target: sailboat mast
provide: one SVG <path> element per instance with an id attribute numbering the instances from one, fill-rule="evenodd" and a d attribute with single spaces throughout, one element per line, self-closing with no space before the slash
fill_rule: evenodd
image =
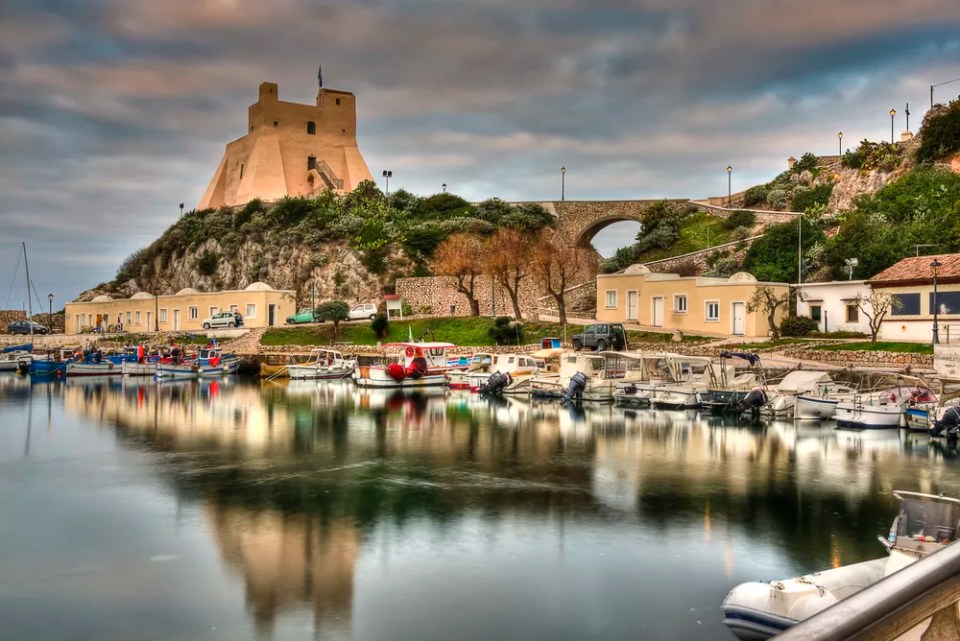
<path id="1" fill-rule="evenodd" d="M 28 314 L 28 325 L 32 344 L 33 338 L 32 307 L 31 296 L 31 287 L 25 242 L 22 243 L 23 249 L 26 276 L 27 292 Z"/>

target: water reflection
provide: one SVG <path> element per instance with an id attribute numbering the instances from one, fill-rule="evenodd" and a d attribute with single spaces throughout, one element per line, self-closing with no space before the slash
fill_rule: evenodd
<path id="1" fill-rule="evenodd" d="M 73 381 L 33 387 L 4 379 L 0 383 L 3 399 L 32 396 L 30 425 L 40 420 L 41 398 L 61 400 L 66 414 L 116 432 L 124 449 L 148 453 L 151 470 L 177 499 L 199 507 L 204 529 L 231 575 L 240 577 L 256 637 L 302 638 L 302 627 L 291 634 L 282 623 L 308 616 L 313 635 L 343 638 L 500 638 L 620 636 L 643 629 L 645 638 L 726 638 L 716 611 L 690 615 L 689 608 L 715 609 L 732 583 L 870 559 L 882 554 L 873 537 L 887 530 L 895 506 L 887 494 L 895 488 L 958 494 L 956 454 L 916 434 L 839 432 L 823 427 L 780 422 L 757 423 L 690 412 L 636 411 L 605 407 L 581 409 L 517 399 L 488 400 L 464 393 L 404 394 L 334 382 L 253 383 L 229 380 L 152 383 L 127 380 Z M 455 599 L 462 589 L 475 596 L 461 603 Z M 416 621 L 403 613 L 412 607 L 422 613 Z"/>

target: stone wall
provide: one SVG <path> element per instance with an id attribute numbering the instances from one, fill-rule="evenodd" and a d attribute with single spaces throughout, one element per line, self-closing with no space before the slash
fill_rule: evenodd
<path id="1" fill-rule="evenodd" d="M 594 318 L 596 311 L 597 299 L 595 279 L 567 289 L 565 297 L 568 316 Z M 538 298 L 539 313 L 556 316 L 558 312 L 556 301 L 553 296 L 548 295 Z"/>
<path id="2" fill-rule="evenodd" d="M 927 354 L 916 354 L 861 350 L 839 351 L 829 351 L 806 348 L 785 348 L 782 353 L 789 357 L 843 367 L 856 367 L 886 369 L 932 370 L 934 363 L 933 355 Z"/>
<path id="3" fill-rule="evenodd" d="M 756 222 L 759 224 L 770 224 L 788 222 L 796 220 L 796 214 L 791 212 L 784 212 L 744 208 L 738 204 L 735 198 L 732 208 L 718 205 L 712 202 L 717 199 L 712 198 L 705 201 L 691 201 L 692 205 L 696 206 L 699 210 L 704 211 L 718 217 L 727 218 L 731 212 L 740 210 L 752 212 L 756 215 Z"/>
<path id="4" fill-rule="evenodd" d="M 26 312 L 22 310 L 0 310 L 0 332 L 5 332 L 8 324 L 15 321 L 26 320 Z"/>
<path id="5" fill-rule="evenodd" d="M 395 292 L 412 307 L 415 314 L 424 314 L 438 316 L 449 316 L 451 306 L 455 307 L 454 316 L 470 316 L 470 307 L 467 297 L 456 290 L 456 278 L 444 276 L 397 278 Z M 506 290 L 497 284 L 491 293 L 491 278 L 481 275 L 476 282 L 475 294 L 478 301 L 480 314 L 489 317 L 493 312 L 493 303 L 496 307 L 495 312 L 497 316 L 513 316 L 512 304 Z M 541 292 L 534 284 L 531 278 L 521 281 L 520 306 L 525 318 L 534 317 L 538 309 Z"/>

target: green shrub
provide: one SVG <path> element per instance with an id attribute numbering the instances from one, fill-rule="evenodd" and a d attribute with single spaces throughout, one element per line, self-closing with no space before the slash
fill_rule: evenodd
<path id="1" fill-rule="evenodd" d="M 389 333 L 389 317 L 384 313 L 379 313 L 370 321 L 370 326 L 378 340 L 382 340 L 386 338 Z"/>
<path id="2" fill-rule="evenodd" d="M 741 226 L 736 228 L 731 232 L 730 237 L 730 242 L 741 242 L 752 236 L 752 227 Z"/>
<path id="3" fill-rule="evenodd" d="M 817 156 L 809 152 L 807 152 L 802 155 L 800 159 L 795 162 L 792 169 L 793 173 L 800 173 L 804 171 L 811 171 L 816 168 L 818 161 Z"/>
<path id="4" fill-rule="evenodd" d="M 938 108 L 926 117 L 923 127 L 921 143 L 916 153 L 917 162 L 924 163 L 933 162 L 944 158 L 960 149 L 960 99 L 951 102 L 944 108 Z"/>
<path id="5" fill-rule="evenodd" d="M 878 170 L 888 172 L 896 169 L 901 165 L 903 150 L 899 145 L 886 142 L 874 143 L 864 139 L 860 144 L 856 151 L 845 153 L 841 160 L 841 164 L 846 167 L 867 171 L 872 170 Z"/>
<path id="6" fill-rule="evenodd" d="M 768 192 L 767 199 L 768 204 L 775 208 L 780 209 L 784 207 L 790 200 L 790 194 L 788 190 L 777 188 L 779 189 L 773 189 Z"/>
<path id="7" fill-rule="evenodd" d="M 755 240 L 745 254 L 743 261 L 743 270 L 753 274 L 759 281 L 778 282 L 796 282 L 797 274 L 798 222 L 789 222 L 770 226 L 766 230 L 764 236 Z M 824 233 L 812 223 L 804 218 L 802 222 L 803 226 L 803 247 L 804 253 L 816 243 L 824 240 Z"/>
<path id="8" fill-rule="evenodd" d="M 738 210 L 731 213 L 723 222 L 722 226 L 728 230 L 733 230 L 739 227 L 743 227 L 752 228 L 756 222 L 756 214 L 753 212 L 742 210 Z"/>
<path id="9" fill-rule="evenodd" d="M 211 276 L 216 273 L 220 258 L 219 254 L 213 251 L 206 250 L 197 263 L 197 268 L 200 274 L 206 276 Z"/>
<path id="10" fill-rule="evenodd" d="M 744 205 L 749 207 L 766 203 L 769 189 L 767 185 L 758 185 L 748 188 L 744 193 Z"/>
<path id="11" fill-rule="evenodd" d="M 415 313 L 412 306 L 406 299 L 401 299 L 401 314 L 406 317 L 411 316 Z"/>
<path id="12" fill-rule="evenodd" d="M 783 319 L 780 328 L 780 334 L 785 337 L 805 336 L 818 329 L 818 323 L 811 318 L 806 316 L 799 316 L 791 315 Z"/>
<path id="13" fill-rule="evenodd" d="M 498 345 L 519 345 L 523 343 L 523 327 L 521 323 L 517 322 L 512 322 L 510 317 L 501 316 L 496 318 L 494 322 L 494 326 L 488 329 L 488 336 Z"/>
<path id="14" fill-rule="evenodd" d="M 791 210 L 795 212 L 805 212 L 816 206 L 824 206 L 828 203 L 834 187 L 834 182 L 827 182 L 811 188 L 804 188 L 797 190 L 793 197 L 791 205 Z"/>

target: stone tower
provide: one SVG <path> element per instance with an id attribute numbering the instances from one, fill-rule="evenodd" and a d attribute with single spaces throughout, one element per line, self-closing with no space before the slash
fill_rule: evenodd
<path id="1" fill-rule="evenodd" d="M 248 131 L 246 135 L 227 144 L 223 157 L 198 206 L 202 209 L 243 204 L 255 198 L 271 201 L 287 196 L 302 196 L 331 189 L 339 193 L 351 191 L 363 180 L 373 180 L 358 147 L 356 139 L 356 99 L 353 93 L 320 87 L 315 105 L 304 105 L 279 100 L 278 84 L 264 81 L 259 88 L 259 100 L 248 109 Z"/>

